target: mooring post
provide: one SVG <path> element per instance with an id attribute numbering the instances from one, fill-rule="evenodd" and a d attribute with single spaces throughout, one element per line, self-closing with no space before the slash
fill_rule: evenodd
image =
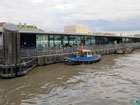
<path id="1" fill-rule="evenodd" d="M 6 77 L 6 78 L 10 77 L 14 77 L 17 76 L 20 71 L 21 67 L 20 66 L 20 61 L 21 63 L 20 58 L 20 36 L 18 26 L 17 26 L 13 24 L 7 23 L 3 25 L 3 64 L 0 65 L 1 72 L 0 74 L 2 77 Z"/>

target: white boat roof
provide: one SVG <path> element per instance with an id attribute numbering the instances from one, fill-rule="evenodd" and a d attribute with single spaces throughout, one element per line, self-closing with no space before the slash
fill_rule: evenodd
<path id="1" fill-rule="evenodd" d="M 91 52 L 91 50 L 83 49 L 85 50 L 80 50 L 83 52 Z"/>

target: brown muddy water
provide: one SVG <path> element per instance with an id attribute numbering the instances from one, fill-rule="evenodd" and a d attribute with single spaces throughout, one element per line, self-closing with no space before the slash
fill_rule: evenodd
<path id="1" fill-rule="evenodd" d="M 0 105 L 132 105 L 133 101 L 140 98 L 140 50 L 136 50 L 132 54 L 120 55 L 115 54 L 103 56 L 101 62 L 94 64 L 83 65 L 73 66 L 65 65 L 61 63 L 44 66 L 37 67 L 28 73 L 28 75 L 21 77 L 10 79 L 0 79 Z"/>

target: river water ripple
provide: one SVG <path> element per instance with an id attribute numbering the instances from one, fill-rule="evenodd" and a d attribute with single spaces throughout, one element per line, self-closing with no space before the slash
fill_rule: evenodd
<path id="1" fill-rule="evenodd" d="M 85 65 L 71 66 L 62 64 L 62 63 L 58 64 L 54 64 L 45 66 L 41 66 L 37 67 L 28 73 L 28 75 L 22 77 L 10 79 L 0 79 L 0 105 L 132 105 L 132 102 L 140 97 L 140 50 L 136 50 L 132 54 L 120 55 L 115 54 L 103 56 L 101 62 L 94 64 Z"/>

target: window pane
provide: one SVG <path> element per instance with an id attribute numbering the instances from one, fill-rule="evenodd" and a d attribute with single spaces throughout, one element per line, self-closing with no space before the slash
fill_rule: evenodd
<path id="1" fill-rule="evenodd" d="M 55 47 L 61 47 L 62 45 L 62 36 L 58 35 L 55 35 L 54 37 L 54 41 Z"/>
<path id="2" fill-rule="evenodd" d="M 85 37 L 84 36 L 80 36 L 80 42 L 81 40 L 80 46 L 85 46 Z"/>
<path id="3" fill-rule="evenodd" d="M 37 48 L 48 48 L 48 35 L 37 35 L 36 38 L 37 43 L 36 41 L 37 44 L 36 45 Z"/>
<path id="4" fill-rule="evenodd" d="M 95 45 L 95 37 L 93 35 L 91 38 L 91 45 Z"/>
<path id="5" fill-rule="evenodd" d="M 87 46 L 91 45 L 91 37 L 90 36 L 86 36 L 85 39 L 85 45 Z"/>
<path id="6" fill-rule="evenodd" d="M 63 36 L 63 45 L 66 47 L 68 43 L 68 36 Z"/>
<path id="7" fill-rule="evenodd" d="M 78 36 L 73 36 L 74 41 L 73 45 L 76 46 L 80 46 L 80 37 Z"/>
<path id="8" fill-rule="evenodd" d="M 50 36 L 49 40 L 50 38 L 50 44 L 49 42 L 50 48 L 53 48 L 54 46 L 54 35 L 50 35 L 49 38 Z"/>

